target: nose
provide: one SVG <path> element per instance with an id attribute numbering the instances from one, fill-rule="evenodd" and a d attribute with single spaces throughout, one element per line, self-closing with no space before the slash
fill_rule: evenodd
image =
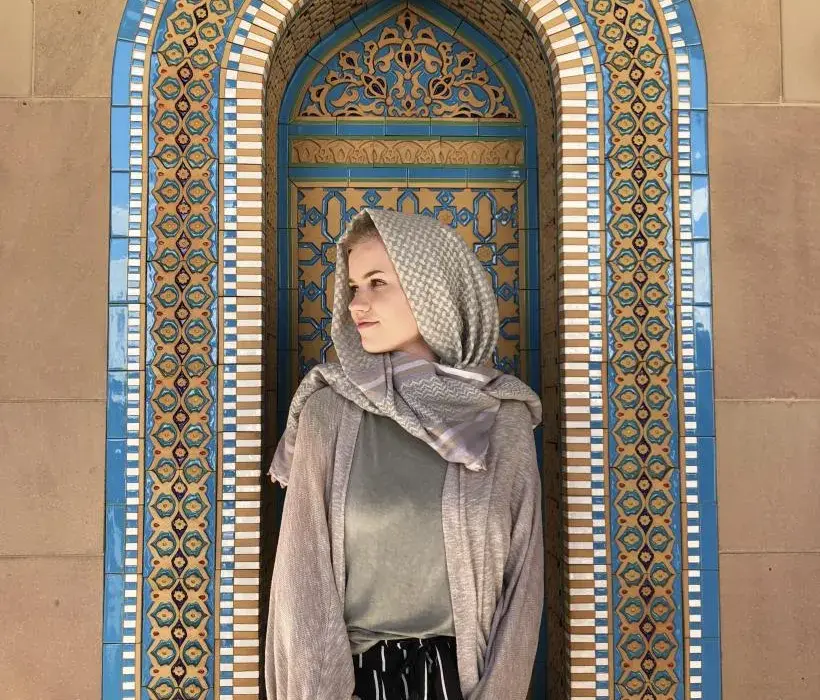
<path id="1" fill-rule="evenodd" d="M 349 303 L 349 311 L 367 311 L 370 306 L 369 300 L 367 300 L 362 292 L 358 292 Z"/>

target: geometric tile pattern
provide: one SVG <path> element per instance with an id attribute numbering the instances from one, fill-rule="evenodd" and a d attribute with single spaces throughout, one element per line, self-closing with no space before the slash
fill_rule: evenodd
<path id="1" fill-rule="evenodd" d="M 607 202 L 607 284 L 608 466 L 613 590 L 612 613 L 613 675 L 611 680 L 626 698 L 675 698 L 678 692 L 682 642 L 679 567 L 680 539 L 677 458 L 675 308 L 672 246 L 669 217 L 670 115 L 664 53 L 650 7 L 599 0 L 587 0 L 584 9 L 591 25 L 597 28 L 596 38 L 606 77 L 604 95 L 606 120 L 605 163 Z"/>
<path id="2" fill-rule="evenodd" d="M 472 188 L 458 182 L 447 186 L 395 185 L 382 181 L 375 187 L 317 185 L 292 180 L 290 216 L 299 233 L 298 243 L 291 241 L 292 274 L 298 277 L 298 287 L 294 290 L 282 286 L 292 297 L 296 291 L 296 313 L 291 316 L 297 327 L 288 330 L 287 337 L 298 339 L 298 350 L 291 355 L 298 365 L 288 368 L 290 377 L 301 377 L 317 362 L 338 361 L 330 340 L 331 309 L 328 296 L 333 292 L 334 271 L 328 253 L 339 233 L 343 216 L 367 206 L 428 213 L 455 230 L 476 253 L 493 281 L 499 310 L 499 343 L 494 355 L 494 366 L 539 386 L 538 376 L 530 378 L 521 358 L 521 349 L 528 347 L 529 334 L 526 326 L 528 294 L 518 288 L 525 285 L 522 275 L 523 266 L 518 238 L 526 227 L 519 197 L 520 187 L 517 183 Z M 280 301 L 280 306 L 293 304 L 293 300 L 286 297 Z"/>
<path id="3" fill-rule="evenodd" d="M 116 44 L 112 89 L 111 205 L 103 689 L 106 698 L 261 696 L 258 615 L 263 253 L 266 234 L 262 209 L 264 101 L 269 66 L 287 28 L 297 27 L 307 3 L 282 0 L 181 0 L 128 0 Z M 720 698 L 720 676 L 708 194 L 706 159 L 706 80 L 702 47 L 689 0 L 521 0 L 516 6 L 544 45 L 555 93 L 559 183 L 558 230 L 564 502 L 568 695 L 574 697 Z M 159 384 L 163 371 L 161 344 L 172 346 L 179 370 Z M 189 363 L 198 348 L 208 378 L 199 385 Z M 641 130 L 643 142 L 633 164 L 622 149 Z M 161 209 L 172 205 L 180 227 L 161 226 Z M 632 352 L 645 376 L 618 361 Z M 666 582 L 655 576 L 659 562 L 672 574 Z M 188 162 L 188 178 L 179 177 L 179 162 Z M 182 336 L 193 349 L 180 358 Z M 198 49 L 210 56 L 206 64 L 194 59 Z M 155 142 L 165 124 L 170 141 Z M 180 392 L 182 372 L 190 383 Z M 458 12 L 458 0 L 444 2 Z"/>

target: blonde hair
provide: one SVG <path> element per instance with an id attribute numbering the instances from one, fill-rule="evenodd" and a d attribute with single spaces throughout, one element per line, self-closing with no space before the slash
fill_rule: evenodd
<path id="1" fill-rule="evenodd" d="M 352 248 L 359 244 L 371 240 L 382 238 L 375 224 L 369 214 L 366 212 L 356 218 L 343 242 L 340 245 L 340 251 L 347 261 Z"/>

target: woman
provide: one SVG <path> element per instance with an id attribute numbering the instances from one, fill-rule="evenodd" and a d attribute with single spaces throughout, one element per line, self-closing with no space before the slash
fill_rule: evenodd
<path id="1" fill-rule="evenodd" d="M 538 640 L 543 601 L 543 546 L 540 479 L 532 430 L 541 422 L 541 404 L 537 394 L 517 378 L 493 369 L 492 358 L 498 335 L 498 309 L 492 286 L 480 262 L 459 236 L 428 217 L 365 208 L 338 240 L 331 335 L 340 362 L 317 365 L 304 377 L 291 402 L 287 425 L 269 470 L 272 480 L 288 486 L 272 579 L 266 643 L 266 683 L 268 700 L 410 700 L 525 700 Z"/>

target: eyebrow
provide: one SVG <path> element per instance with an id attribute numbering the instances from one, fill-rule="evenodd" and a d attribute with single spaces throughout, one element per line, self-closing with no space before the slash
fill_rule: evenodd
<path id="1" fill-rule="evenodd" d="M 366 279 L 377 273 L 386 274 L 381 270 L 375 269 L 377 270 L 372 270 L 364 274 L 363 278 Z M 356 281 L 349 278 L 349 283 L 352 281 Z"/>

